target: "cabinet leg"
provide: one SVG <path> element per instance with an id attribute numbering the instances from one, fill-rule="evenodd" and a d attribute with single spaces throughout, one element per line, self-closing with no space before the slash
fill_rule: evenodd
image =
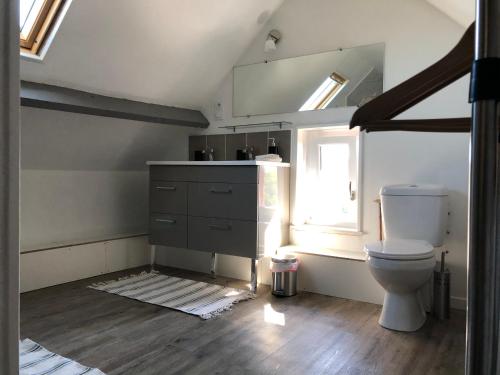
<path id="1" fill-rule="evenodd" d="M 211 254 L 211 262 L 210 271 L 211 277 L 215 279 L 216 277 L 216 269 L 215 271 L 216 263 L 216 254 L 217 253 L 213 252 Z"/>
<path id="2" fill-rule="evenodd" d="M 150 270 L 152 273 L 155 269 L 156 255 L 156 245 L 151 245 L 150 248 Z"/>
<path id="3" fill-rule="evenodd" d="M 251 259 L 251 291 L 254 293 L 258 292 L 257 291 L 257 259 Z"/>

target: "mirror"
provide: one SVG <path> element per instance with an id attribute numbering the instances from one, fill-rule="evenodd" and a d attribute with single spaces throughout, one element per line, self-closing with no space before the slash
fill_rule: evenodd
<path id="1" fill-rule="evenodd" d="M 371 45 L 327 52 L 248 65 L 236 66 L 233 71 L 233 117 L 286 113 L 301 111 L 350 106 L 360 106 L 379 95 L 383 92 L 383 78 L 385 45 L 382 43 Z"/>

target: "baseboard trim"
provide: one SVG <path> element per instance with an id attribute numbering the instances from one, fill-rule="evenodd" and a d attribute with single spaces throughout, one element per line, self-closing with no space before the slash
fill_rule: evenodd
<path id="1" fill-rule="evenodd" d="M 148 236 L 148 233 L 144 233 L 140 233 L 118 234 L 95 238 L 83 240 L 73 241 L 60 242 L 45 246 L 40 246 L 32 248 L 22 249 L 20 254 L 26 254 L 43 251 L 72 247 L 92 244 L 123 239 Z"/>
<path id="2" fill-rule="evenodd" d="M 26 292 L 109 273 L 150 264 L 150 249 L 147 236 L 136 236 L 119 239 L 88 243 L 80 245 L 51 249 L 20 254 L 20 268 L 21 292 Z"/>

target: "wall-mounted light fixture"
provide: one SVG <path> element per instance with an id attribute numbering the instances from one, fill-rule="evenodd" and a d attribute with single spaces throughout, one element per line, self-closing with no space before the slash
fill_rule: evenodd
<path id="1" fill-rule="evenodd" d="M 270 52 L 276 50 L 276 45 L 279 41 L 281 38 L 281 34 L 278 30 L 274 29 L 269 32 L 269 33 L 266 39 L 264 47 L 264 51 L 266 52 Z"/>

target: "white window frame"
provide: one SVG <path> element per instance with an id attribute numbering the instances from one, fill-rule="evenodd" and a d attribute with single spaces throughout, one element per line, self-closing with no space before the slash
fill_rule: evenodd
<path id="1" fill-rule="evenodd" d="M 363 207 L 363 182 L 362 178 L 363 152 L 363 133 L 357 129 L 349 130 L 348 125 L 329 125 L 331 126 L 309 127 L 298 128 L 296 134 L 295 150 L 296 164 L 293 209 L 292 230 L 302 230 L 335 234 L 362 235 L 363 221 L 363 217 L 362 213 Z M 355 190 L 357 199 L 357 221 L 355 227 L 351 228 L 332 225 L 323 225 L 307 223 L 307 215 L 301 205 L 301 194 L 303 194 L 301 183 L 301 179 L 306 168 L 305 164 L 304 149 L 303 141 L 300 134 L 307 131 L 325 131 L 325 134 L 330 133 L 327 138 L 338 136 L 356 136 L 357 159 L 356 168 L 357 185 Z M 314 142 L 319 144 L 322 142 Z"/>
<path id="2" fill-rule="evenodd" d="M 73 0 L 62 0 L 57 7 L 57 12 L 54 14 L 52 19 L 48 20 L 48 26 L 40 37 L 41 38 L 40 43 L 37 43 L 35 49 L 31 48 L 24 48 L 20 45 L 20 58 L 26 61 L 42 63 L 50 47 Z"/>

